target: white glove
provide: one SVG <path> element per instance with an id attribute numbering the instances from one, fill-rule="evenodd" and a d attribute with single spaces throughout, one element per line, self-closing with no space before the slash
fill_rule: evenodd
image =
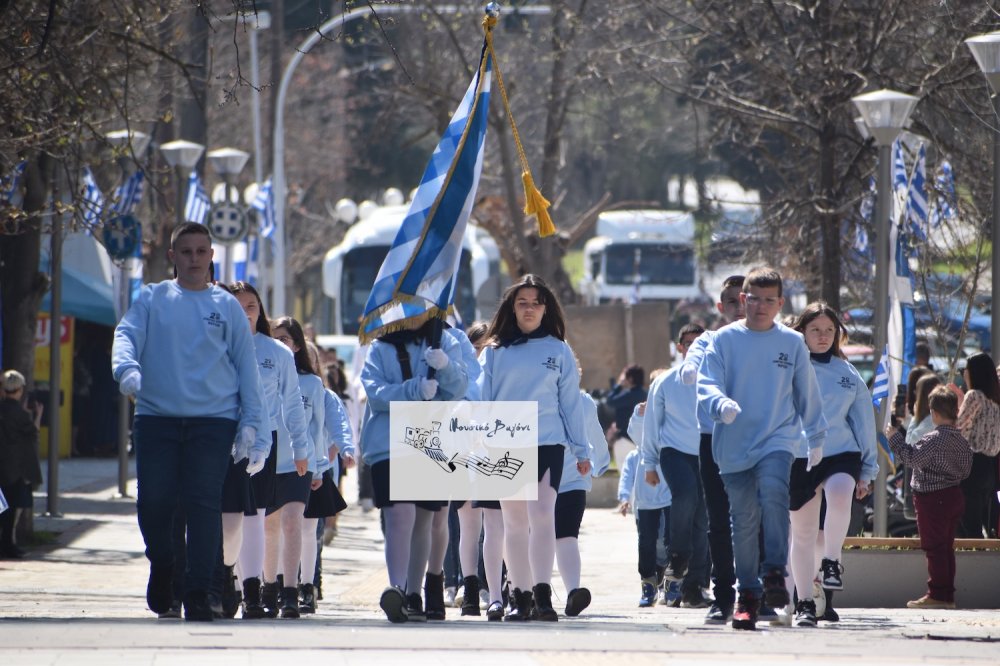
<path id="1" fill-rule="evenodd" d="M 437 380 L 423 377 L 419 379 L 419 392 L 423 400 L 429 400 L 433 399 L 437 392 L 438 386 Z"/>
<path id="2" fill-rule="evenodd" d="M 252 445 L 254 444 L 256 436 L 256 429 L 251 426 L 243 426 L 240 431 L 237 448 L 243 452 L 249 452 Z"/>
<path id="3" fill-rule="evenodd" d="M 141 389 L 141 375 L 140 371 L 134 368 L 130 368 L 123 373 L 119 381 L 119 389 L 122 394 L 127 396 L 137 394 Z"/>
<path id="4" fill-rule="evenodd" d="M 680 376 L 681 380 L 684 385 L 692 385 L 696 383 L 697 378 L 698 368 L 692 363 L 682 363 L 680 370 Z"/>
<path id="5" fill-rule="evenodd" d="M 820 446 L 815 448 L 810 448 L 808 454 L 808 459 L 806 469 L 807 472 L 820 463 L 823 457 L 823 447 Z"/>
<path id="6" fill-rule="evenodd" d="M 247 467 L 247 471 L 248 475 L 252 476 L 261 471 L 265 465 L 266 459 L 266 455 L 260 451 L 251 451 L 249 455 L 249 459 Z"/>
<path id="7" fill-rule="evenodd" d="M 424 354 L 424 358 L 428 365 L 430 367 L 436 370 L 439 370 L 445 367 L 449 364 L 449 359 L 447 355 L 443 350 L 436 348 L 428 348 Z"/>
<path id="8" fill-rule="evenodd" d="M 741 409 L 737 403 L 730 399 L 725 399 L 720 406 L 720 419 L 722 423 L 727 424 L 733 423 L 737 416 L 741 413 Z"/>

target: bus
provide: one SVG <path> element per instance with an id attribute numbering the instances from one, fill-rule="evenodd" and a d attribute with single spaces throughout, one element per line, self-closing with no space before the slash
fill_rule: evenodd
<path id="1" fill-rule="evenodd" d="M 334 302 L 330 333 L 337 335 L 357 335 L 366 303 L 379 270 L 400 228 L 408 210 L 408 205 L 389 205 L 376 208 L 350 227 L 341 243 L 327 251 L 323 261 L 323 292 Z M 459 266 L 455 298 L 455 306 L 463 322 L 467 324 L 477 319 L 490 318 L 499 303 L 505 283 L 501 275 L 500 253 L 495 240 L 484 230 L 470 222 L 466 229 Z"/>

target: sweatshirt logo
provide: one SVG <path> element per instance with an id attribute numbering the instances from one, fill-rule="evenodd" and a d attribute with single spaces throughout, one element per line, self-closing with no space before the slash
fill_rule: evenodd
<path id="1" fill-rule="evenodd" d="M 555 357 L 547 357 L 546 361 L 543 362 L 543 366 L 550 370 L 558 371 L 560 368 Z"/>
<path id="2" fill-rule="evenodd" d="M 261 361 L 260 366 L 264 369 L 269 370 L 273 370 L 275 367 L 273 360 L 269 358 L 265 358 Z"/>
<path id="3" fill-rule="evenodd" d="M 789 355 L 781 351 L 778 355 L 777 359 L 772 362 L 782 369 L 790 368 L 792 364 L 789 359 Z"/>
<path id="4" fill-rule="evenodd" d="M 208 327 L 209 326 L 218 328 L 222 326 L 222 318 L 220 313 L 216 312 L 212 312 L 202 319 L 207 323 Z"/>
<path id="5" fill-rule="evenodd" d="M 842 376 L 838 382 L 838 385 L 842 388 L 849 390 L 855 390 L 855 381 L 849 376 Z"/>

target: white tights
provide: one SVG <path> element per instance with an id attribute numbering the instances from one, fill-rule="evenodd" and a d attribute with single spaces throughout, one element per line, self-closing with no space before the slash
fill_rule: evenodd
<path id="1" fill-rule="evenodd" d="M 240 558 L 243 540 L 243 515 L 241 511 L 240 513 L 222 513 L 222 529 L 223 563 L 227 566 L 234 566 Z"/>
<path id="2" fill-rule="evenodd" d="M 580 587 L 581 570 L 582 566 L 578 539 L 574 537 L 565 537 L 556 540 L 556 558 L 559 571 L 567 593 Z"/>
<path id="3" fill-rule="evenodd" d="M 256 514 L 243 517 L 242 526 L 242 545 L 239 552 L 239 567 L 242 579 L 253 578 L 261 578 L 263 574 L 264 553 L 265 545 L 265 509 L 258 509 Z"/>
<path id="4" fill-rule="evenodd" d="M 853 478 L 849 474 L 839 473 L 827 478 L 822 487 L 822 496 L 819 492 L 799 510 L 790 512 L 791 532 L 791 545 L 790 558 L 792 577 L 801 598 L 810 598 L 814 579 L 819 568 L 820 556 L 839 561 L 850 521 L 851 501 L 855 486 Z M 827 499 L 827 506 L 823 532 L 819 533 L 819 515 L 823 496 Z"/>
<path id="5" fill-rule="evenodd" d="M 509 576 L 513 587 L 522 590 L 530 590 L 534 584 L 550 584 L 556 548 L 554 513 L 557 493 L 548 481 L 551 472 L 547 471 L 538 485 L 538 499 L 534 501 L 514 500 L 501 500 L 505 539 L 505 547 Z"/>
<path id="6" fill-rule="evenodd" d="M 319 518 L 302 518 L 300 569 L 300 583 L 307 584 L 313 584 L 318 551 L 316 535 Z M 288 577 L 286 573 L 285 581 L 287 586 Z"/>
<path id="7" fill-rule="evenodd" d="M 459 547 L 460 563 L 463 576 L 477 576 L 479 553 L 479 534 L 484 531 L 483 548 L 483 562 L 491 601 L 502 601 L 502 579 L 504 534 L 503 517 L 500 510 L 492 509 L 472 508 L 472 501 L 467 501 L 458 511 L 460 527 L 460 543 Z"/>
<path id="8" fill-rule="evenodd" d="M 264 581 L 275 582 L 278 573 L 283 574 L 284 586 L 295 587 L 301 555 L 303 516 L 305 506 L 304 502 L 290 502 L 265 518 Z M 279 569 L 279 551 L 280 553 L 280 572 Z"/>
<path id="9" fill-rule="evenodd" d="M 408 503 L 390 505 L 382 509 L 385 526 L 385 540 L 384 549 L 387 571 L 390 585 L 403 589 L 406 587 L 407 570 L 410 552 L 410 546 L 417 511 L 415 505 Z"/>

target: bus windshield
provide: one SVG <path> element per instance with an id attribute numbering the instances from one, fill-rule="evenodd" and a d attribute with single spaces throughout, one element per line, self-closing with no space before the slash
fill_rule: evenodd
<path id="1" fill-rule="evenodd" d="M 637 251 L 639 259 L 638 272 L 642 284 L 671 285 L 692 285 L 695 280 L 695 264 L 693 247 L 673 244 L 653 244 L 615 243 L 605 248 L 606 266 L 605 284 L 633 284 L 635 275 Z"/>

